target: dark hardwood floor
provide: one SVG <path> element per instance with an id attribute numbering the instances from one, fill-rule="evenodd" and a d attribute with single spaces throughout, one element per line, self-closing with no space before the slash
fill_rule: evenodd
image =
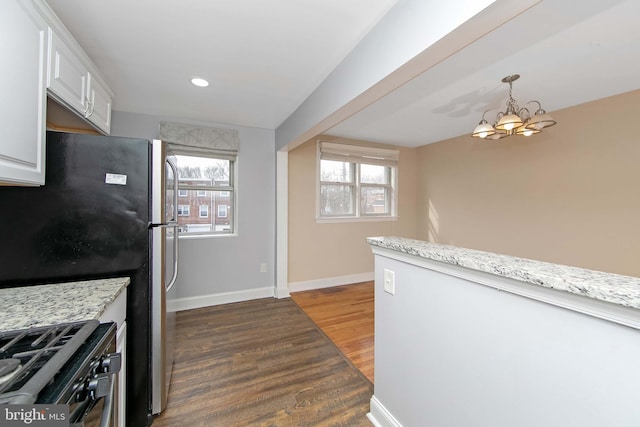
<path id="1" fill-rule="evenodd" d="M 291 293 L 291 297 L 366 377 L 373 383 L 374 379 L 374 282 L 364 282 L 356 284 Z"/>
<path id="2" fill-rule="evenodd" d="M 349 427 L 372 426 L 366 417 L 374 385 L 358 371 L 292 300 L 269 298 L 181 312 L 177 313 L 177 329 L 176 356 L 167 409 L 154 420 L 154 427 L 241 426 L 340 426 Z"/>

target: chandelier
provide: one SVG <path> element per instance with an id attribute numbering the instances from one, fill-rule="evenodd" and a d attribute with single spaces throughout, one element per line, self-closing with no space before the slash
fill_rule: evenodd
<path id="1" fill-rule="evenodd" d="M 472 137 L 495 140 L 504 138 L 513 135 L 519 135 L 528 136 L 539 133 L 544 128 L 555 125 L 556 121 L 543 109 L 539 101 L 534 100 L 527 102 L 521 109 L 512 95 L 512 83 L 520 77 L 518 74 L 503 77 L 502 82 L 509 84 L 509 96 L 506 102 L 506 111 L 497 113 L 493 126 L 486 121 L 485 116 L 491 110 L 487 110 L 483 113 L 482 118 L 478 125 L 472 133 Z M 526 106 L 533 103 L 537 104 L 537 109 L 533 115 L 529 111 Z"/>

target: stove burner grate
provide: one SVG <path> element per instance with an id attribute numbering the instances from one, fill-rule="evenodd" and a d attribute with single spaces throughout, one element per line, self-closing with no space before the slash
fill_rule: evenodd
<path id="1" fill-rule="evenodd" d="M 4 382 L 0 381 L 0 403 L 29 404 L 34 403 L 39 393 L 55 376 L 64 365 L 100 324 L 96 319 L 91 321 L 76 322 L 9 332 L 0 333 L 0 370 L 3 363 L 9 370 L 11 365 L 14 369 L 3 376 Z M 18 360 L 17 364 L 10 360 Z"/>
<path id="2" fill-rule="evenodd" d="M 12 358 L 6 359 L 0 359 L 0 385 L 5 383 L 12 379 L 16 374 L 21 366 L 21 362 L 20 359 Z"/>

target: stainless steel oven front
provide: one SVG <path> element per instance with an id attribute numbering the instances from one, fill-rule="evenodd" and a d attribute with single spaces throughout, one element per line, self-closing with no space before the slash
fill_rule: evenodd
<path id="1" fill-rule="evenodd" d="M 4 370 L 13 370 L 1 377 L 6 381 L 0 381 L 0 404 L 47 404 L 68 405 L 68 419 L 70 427 L 116 427 L 114 421 L 117 417 L 117 400 L 118 378 L 116 374 L 120 371 L 121 355 L 116 352 L 116 323 L 100 323 L 94 320 L 4 332 L 0 334 L 0 369 L 4 364 Z"/>
<path id="2" fill-rule="evenodd" d="M 71 427 L 115 427 L 117 418 L 118 386 L 118 373 L 121 367 L 121 355 L 116 351 L 115 328 L 110 328 L 104 335 L 98 334 L 101 338 L 95 343 L 88 343 L 94 350 L 87 356 L 80 356 L 78 360 L 85 359 L 85 364 L 79 368 L 77 376 L 73 383 L 71 391 L 62 395 L 59 399 L 67 399 L 57 403 L 64 403 L 69 405 L 69 419 Z"/>

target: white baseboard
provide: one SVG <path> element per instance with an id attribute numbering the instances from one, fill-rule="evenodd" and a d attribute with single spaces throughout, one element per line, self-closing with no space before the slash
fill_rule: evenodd
<path id="1" fill-rule="evenodd" d="M 312 280 L 308 281 L 292 282 L 288 283 L 289 292 L 296 292 L 331 287 L 370 281 L 374 280 L 374 272 L 370 272 L 366 273 L 363 273 Z"/>
<path id="2" fill-rule="evenodd" d="M 211 306 L 263 298 L 274 297 L 274 287 L 264 287 L 245 290 L 191 297 L 179 298 L 167 301 L 167 311 L 172 312 L 181 311 Z"/>
<path id="3" fill-rule="evenodd" d="M 339 286 L 370 281 L 374 280 L 374 272 L 369 272 L 307 281 L 297 282 L 292 282 L 288 284 L 288 292 L 282 289 L 278 289 L 276 295 L 276 290 L 272 287 L 257 288 L 245 290 L 198 296 L 173 299 L 167 301 L 167 311 L 172 312 L 181 311 L 211 306 L 217 305 L 270 297 L 284 298 L 289 296 L 289 292 L 293 292 Z"/>
<path id="4" fill-rule="evenodd" d="M 275 295 L 275 297 L 279 299 L 286 298 L 290 297 L 290 292 L 288 288 L 285 289 L 281 288 L 276 288 Z"/>
<path id="5" fill-rule="evenodd" d="M 370 401 L 370 411 L 366 416 L 375 427 L 403 427 L 374 395 Z"/>

